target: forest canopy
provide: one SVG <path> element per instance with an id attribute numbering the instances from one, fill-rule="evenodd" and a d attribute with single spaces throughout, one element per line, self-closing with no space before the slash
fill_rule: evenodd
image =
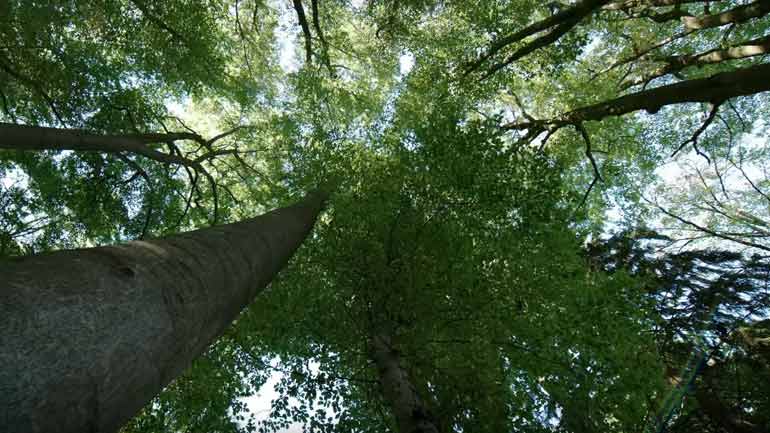
<path id="1" fill-rule="evenodd" d="M 0 264 L 60 251 L 150 240 L 247 221 L 272 209 L 315 209 L 298 251 L 267 288 L 254 297 L 210 347 L 121 428 L 122 433 L 315 431 L 374 432 L 665 432 L 758 433 L 770 431 L 770 0 L 590 0 L 541 2 L 529 0 L 166 0 L 0 1 Z M 202 252 L 195 257 L 233 275 L 258 267 L 251 262 Z M 266 413 L 255 413 L 249 403 L 266 383 L 274 397 Z"/>

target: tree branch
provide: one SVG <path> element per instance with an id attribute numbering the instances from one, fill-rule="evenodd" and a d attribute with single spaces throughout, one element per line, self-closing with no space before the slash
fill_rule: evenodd
<path id="1" fill-rule="evenodd" d="M 577 128 L 585 142 L 585 153 L 591 164 L 594 172 L 595 178 L 601 181 L 604 181 L 601 175 L 597 164 L 592 152 L 590 139 L 588 134 L 582 123 L 579 123 L 574 126 Z"/>
<path id="2" fill-rule="evenodd" d="M 685 29 L 698 30 L 723 26 L 729 24 L 739 24 L 754 18 L 758 18 L 770 13 L 770 1 L 766 0 L 756 0 L 755 2 L 737 7 L 724 12 L 700 17 L 683 17 L 682 19 Z"/>
<path id="3" fill-rule="evenodd" d="M 690 3 L 707 3 L 714 0 L 626 0 L 622 1 L 612 2 L 604 7 L 605 10 L 626 10 L 641 7 L 654 7 L 677 6 Z"/>
<path id="4" fill-rule="evenodd" d="M 646 202 L 656 207 L 663 213 L 674 219 L 699 231 L 718 238 L 734 242 L 746 246 L 766 251 L 770 251 L 770 247 L 748 241 L 726 234 L 712 230 L 681 217 L 669 211 L 658 204 L 651 201 L 644 197 L 643 198 Z"/>
<path id="5" fill-rule="evenodd" d="M 697 145 L 700 135 L 708 128 L 715 118 L 721 103 L 715 103 L 712 107 L 707 117 L 703 123 L 693 134 L 691 138 L 682 143 L 671 155 L 672 158 L 688 144 L 692 143 L 693 147 L 697 154 L 704 157 L 710 165 L 710 161 L 709 157 L 700 151 Z"/>
<path id="6" fill-rule="evenodd" d="M 580 209 L 585 203 L 590 193 L 597 182 L 603 180 L 597 164 L 592 152 L 590 139 L 588 134 L 582 123 L 575 124 L 575 126 L 583 138 L 585 143 L 585 153 L 591 164 L 594 172 L 594 177 L 583 197 L 577 209 Z"/>
<path id="7" fill-rule="evenodd" d="M 692 102 L 719 104 L 733 97 L 750 95 L 770 90 L 770 64 L 759 64 L 748 67 L 715 74 L 709 77 L 684 81 L 634 93 L 570 111 L 549 120 L 533 122 L 512 122 L 502 126 L 503 129 L 520 130 L 543 126 L 561 127 L 587 121 L 597 121 L 608 117 L 619 116 L 644 109 L 650 113 L 655 113 L 664 106 Z"/>
<path id="8" fill-rule="evenodd" d="M 308 65 L 312 63 L 312 38 L 309 27 L 301 0 L 293 0 L 293 6 L 297 14 L 298 20 L 303 32 L 305 47 L 306 58 L 306 62 Z"/>
<path id="9" fill-rule="evenodd" d="M 59 112 L 53 99 L 45 91 L 40 83 L 16 71 L 10 66 L 10 62 L 4 56 L 0 55 L 0 69 L 18 81 L 32 88 L 32 90 L 40 95 L 49 107 L 55 118 L 61 125 L 66 126 L 66 124 Z"/>
<path id="10" fill-rule="evenodd" d="M 647 83 L 656 78 L 683 70 L 690 67 L 699 67 L 710 64 L 720 63 L 726 61 L 747 58 L 764 54 L 770 52 L 770 35 L 744 42 L 737 45 L 726 48 L 716 48 L 697 54 L 673 56 L 663 59 L 666 64 L 652 72 L 644 75 L 641 78 L 621 84 L 621 89 L 625 89 L 637 85 Z"/>
<path id="11" fill-rule="evenodd" d="M 545 19 L 532 24 L 491 44 L 487 51 L 475 61 L 466 65 L 464 75 L 466 76 L 480 67 L 483 63 L 506 47 L 533 35 L 552 28 L 547 34 L 534 40 L 518 50 L 501 64 L 494 65 L 482 79 L 487 77 L 496 71 L 536 50 L 554 42 L 574 27 L 584 18 L 602 7 L 609 0 L 581 0 L 573 6 L 565 9 Z"/>
<path id="12" fill-rule="evenodd" d="M 318 3 L 318 0 L 311 0 L 312 18 L 314 27 L 322 46 L 321 53 L 321 57 L 322 61 L 328 69 L 331 76 L 335 78 L 336 74 L 330 60 L 328 45 L 323 33 L 320 23 Z"/>
<path id="13" fill-rule="evenodd" d="M 167 24 L 161 19 L 150 12 L 145 4 L 139 0 L 130 0 L 130 2 L 136 6 L 145 18 L 160 28 L 168 33 L 174 38 L 181 42 L 188 50 L 192 51 L 189 41 L 177 31 Z"/>
<path id="14" fill-rule="evenodd" d="M 196 133 L 190 132 L 133 134 L 119 135 L 102 135 L 83 130 L 50 128 L 34 126 L 0 123 L 0 149 L 10 149 L 26 151 L 39 150 L 61 150 L 84 151 L 121 154 L 126 152 L 142 156 L 166 164 L 181 166 L 186 169 L 191 180 L 191 188 L 197 190 L 197 173 L 202 174 L 211 185 L 214 210 L 212 225 L 218 221 L 218 195 L 216 181 L 202 164 L 217 157 L 227 155 L 237 155 L 241 152 L 236 149 L 224 149 L 214 150 L 211 145 L 243 128 L 239 126 L 216 136 L 210 140 L 206 140 Z M 195 158 L 184 156 L 174 142 L 180 140 L 190 140 L 198 143 L 208 151 Z M 172 152 L 164 153 L 153 148 L 149 144 L 167 143 L 170 147 Z M 194 177 L 189 169 L 196 174 Z"/>
<path id="15" fill-rule="evenodd" d="M 141 234 L 140 233 L 139 239 L 143 239 L 146 237 L 150 224 L 153 212 L 152 196 L 154 195 L 154 189 L 150 177 L 140 165 L 123 154 L 118 153 L 117 156 L 133 168 L 137 173 L 127 182 L 131 182 L 132 180 L 137 174 L 143 178 L 150 192 L 148 199 L 147 212 Z"/>

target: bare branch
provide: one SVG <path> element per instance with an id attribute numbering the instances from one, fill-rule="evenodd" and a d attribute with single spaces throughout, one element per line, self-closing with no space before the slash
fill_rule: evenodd
<path id="1" fill-rule="evenodd" d="M 248 127 L 241 125 L 239 125 L 214 137 L 208 140 L 207 141 L 209 145 L 210 146 L 211 146 L 216 142 L 237 132 Z"/>
<path id="2" fill-rule="evenodd" d="M 599 178 L 595 176 L 583 196 L 577 208 L 575 209 L 580 209 L 586 202 L 592 190 L 595 185 L 599 180 Z"/>
<path id="3" fill-rule="evenodd" d="M 41 84 L 33 79 L 26 76 L 13 69 L 10 64 L 10 61 L 5 58 L 5 56 L 0 55 L 0 70 L 2 70 L 15 79 L 23 84 L 24 84 L 40 95 L 49 107 L 54 116 L 62 126 L 66 126 L 66 124 L 59 112 L 53 99 L 46 93 Z"/>
<path id="4" fill-rule="evenodd" d="M 249 53 L 247 47 L 247 42 L 251 42 L 251 38 L 249 38 L 244 30 L 242 23 L 241 23 L 239 6 L 240 0 L 236 0 L 234 3 L 234 8 L 236 25 L 237 31 L 240 37 L 242 50 L 245 63 L 251 77 L 253 78 L 255 75 L 253 68 L 251 64 Z"/>
<path id="5" fill-rule="evenodd" d="M 744 170 L 741 165 L 736 164 L 730 159 L 730 163 L 741 172 L 742 175 L 750 185 L 754 191 L 761 195 L 770 205 L 770 196 L 759 188 L 751 179 Z"/>
<path id="6" fill-rule="evenodd" d="M 118 153 L 117 156 L 122 160 L 135 169 L 138 174 L 143 178 L 150 192 L 150 196 L 148 199 L 148 204 L 144 224 L 139 239 L 144 239 L 147 235 L 153 212 L 152 197 L 154 194 L 154 189 L 150 177 L 140 165 L 123 154 Z M 127 182 L 129 182 L 134 178 L 133 177 Z"/>
<path id="7" fill-rule="evenodd" d="M 168 33 L 175 39 L 182 43 L 188 50 L 192 51 L 191 43 L 181 34 L 170 26 L 164 21 L 149 11 L 146 4 L 139 0 L 130 0 L 137 8 L 147 20 Z"/>
<path id="8" fill-rule="evenodd" d="M 714 0 L 626 0 L 622 1 L 618 1 L 610 3 L 603 8 L 606 10 L 627 10 L 639 7 L 655 7 L 676 6 L 689 3 L 707 3 Z"/>
<path id="9" fill-rule="evenodd" d="M 532 41 L 516 51 L 503 61 L 493 65 L 483 74 L 479 81 L 484 80 L 500 70 L 531 53 L 547 46 L 555 42 L 577 25 L 579 20 L 566 22 L 556 27 L 544 35 Z"/>
<path id="10" fill-rule="evenodd" d="M 602 75 L 620 66 L 634 62 L 646 56 L 650 53 L 663 47 L 679 39 L 686 37 L 695 31 L 693 30 L 688 30 L 671 36 L 642 50 L 636 51 L 633 56 L 630 56 L 615 62 L 605 69 L 594 74 L 590 79 L 593 80 Z"/>
<path id="11" fill-rule="evenodd" d="M 649 19 L 655 22 L 660 23 L 664 23 L 669 21 L 678 20 L 688 17 L 693 17 L 690 13 L 684 10 L 678 9 L 673 9 L 667 12 L 659 13 L 654 13 L 647 11 L 643 12 L 640 17 Z"/>
<path id="12" fill-rule="evenodd" d="M 527 113 L 522 102 L 519 98 L 517 94 L 514 92 L 510 92 L 519 108 L 522 114 L 527 120 L 531 122 L 536 120 L 533 117 Z"/>
<path id="13" fill-rule="evenodd" d="M 578 24 L 583 19 L 606 4 L 609 0 L 583 0 L 545 19 L 532 24 L 516 32 L 491 43 L 490 48 L 475 61 L 466 65 L 464 74 L 466 76 L 478 68 L 485 62 L 506 47 L 538 33 L 551 29 L 547 34 L 532 41 L 520 49 L 501 64 L 495 65 L 486 73 L 482 79 L 487 77 L 496 71 L 524 56 L 557 40 Z"/>
<path id="14" fill-rule="evenodd" d="M 703 123 L 693 134 L 691 138 L 682 143 L 671 155 L 672 158 L 688 144 L 692 143 L 693 147 L 697 154 L 704 157 L 710 165 L 710 161 L 709 157 L 700 151 L 697 145 L 700 135 L 708 128 L 715 118 L 721 103 L 713 104 L 713 105 L 707 117 Z"/>
<path id="15" fill-rule="evenodd" d="M 735 237 L 735 235 L 722 233 L 712 230 L 681 217 L 669 211 L 658 204 L 649 200 L 645 196 L 643 198 L 646 202 L 654 206 L 666 215 L 678 221 L 699 231 L 718 238 L 734 242 L 746 246 L 766 251 L 770 251 L 770 247 L 759 244 Z"/>
<path id="16" fill-rule="evenodd" d="M 191 184 L 188 196 L 186 200 L 185 207 L 182 214 L 174 227 L 179 227 L 189 212 L 194 195 L 197 190 L 198 192 L 197 184 L 198 180 L 198 176 L 197 172 L 191 171 L 188 167 L 184 167 L 185 171 L 186 171 Z"/>
<path id="17" fill-rule="evenodd" d="M 126 152 L 145 157 L 165 164 L 184 167 L 191 181 L 191 187 L 200 193 L 197 187 L 197 173 L 203 174 L 212 187 L 213 211 L 212 224 L 216 224 L 218 217 L 218 195 L 216 181 L 202 164 L 224 155 L 237 155 L 241 152 L 236 149 L 222 149 L 216 150 L 211 147 L 214 143 L 245 127 L 240 126 L 220 134 L 209 140 L 205 140 L 201 136 L 191 132 L 131 134 L 119 135 L 102 135 L 83 130 L 51 128 L 0 123 L 0 149 L 35 150 L 70 150 L 122 154 Z M 194 158 L 184 155 L 174 143 L 179 140 L 189 140 L 200 144 L 199 149 L 204 146 L 208 151 Z M 165 154 L 149 145 L 164 143 L 169 146 L 170 152 Z M 131 165 L 138 171 L 140 167 Z M 130 160 L 124 160 L 131 164 Z"/>
<path id="18" fill-rule="evenodd" d="M 328 45 L 323 33 L 320 23 L 318 3 L 318 0 L 311 0 L 312 18 L 314 27 L 322 46 L 321 53 L 321 57 L 322 61 L 326 66 L 331 76 L 335 78 L 336 73 L 330 61 Z"/>
<path id="19" fill-rule="evenodd" d="M 730 200 L 730 196 L 727 191 L 722 173 L 720 171 L 718 162 L 715 162 L 714 166 L 715 172 L 716 175 L 723 195 L 724 195 L 725 199 Z"/>
<path id="20" fill-rule="evenodd" d="M 312 63 L 312 38 L 309 27 L 301 0 L 293 0 L 293 6 L 296 12 L 298 19 L 298 21 L 302 29 L 305 43 L 306 62 L 308 65 Z"/>
<path id="21" fill-rule="evenodd" d="M 585 153 L 591 164 L 594 172 L 595 178 L 601 181 L 604 181 L 601 175 L 597 164 L 592 152 L 590 139 L 588 134 L 586 130 L 582 124 L 578 123 L 579 124 L 575 124 L 576 129 L 579 131 L 585 143 Z"/>
<path id="22" fill-rule="evenodd" d="M 585 128 L 580 122 L 574 125 L 581 135 L 585 143 L 585 153 L 591 164 L 594 172 L 594 177 L 577 208 L 580 209 L 585 203 L 590 193 L 595 185 L 598 181 L 604 181 L 592 152 L 590 138 Z"/>

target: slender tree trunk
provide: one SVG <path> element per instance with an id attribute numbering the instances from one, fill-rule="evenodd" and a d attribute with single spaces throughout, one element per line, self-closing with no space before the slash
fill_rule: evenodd
<path id="1" fill-rule="evenodd" d="M 108 153 L 116 153 L 127 152 L 137 154 L 164 163 L 193 166 L 195 161 L 175 155 L 163 153 L 150 147 L 149 144 L 170 142 L 180 140 L 206 141 L 199 136 L 191 133 L 105 135 L 77 129 L 65 129 L 4 123 L 0 123 L 0 149 L 20 150 L 24 151 L 47 150 L 93 151 Z"/>
<path id="2" fill-rule="evenodd" d="M 537 120 L 522 122 L 514 122 L 501 126 L 505 129 L 520 130 L 539 128 L 544 131 L 548 127 L 560 127 L 579 124 L 585 121 L 599 121 L 607 117 L 620 116 L 633 112 L 643 110 L 654 114 L 663 107 L 669 105 L 692 102 L 712 103 L 718 105 L 731 98 L 750 95 L 770 91 L 770 63 L 762 63 L 726 72 L 721 72 L 705 78 L 687 80 L 633 93 L 592 105 L 581 107 L 548 120 Z"/>
<path id="3" fill-rule="evenodd" d="M 313 193 L 297 204 L 237 223 L 204 229 L 150 241 L 138 241 L 115 246 L 63 251 L 0 262 L 0 431 L 17 433 L 34 432 L 114 432 L 135 414 L 168 383 L 176 377 L 226 329 L 240 312 L 286 263 L 311 230 L 325 200 L 325 194 Z"/>
<path id="4" fill-rule="evenodd" d="M 383 394 L 395 417 L 400 433 L 438 433 L 439 431 L 435 420 L 410 380 L 406 371 L 401 365 L 399 353 L 393 349 L 390 338 L 384 335 L 376 335 L 371 339 L 369 350 L 371 358 L 377 367 Z"/>
<path id="5" fill-rule="evenodd" d="M 715 74 L 710 77 L 688 80 L 641 91 L 589 106 L 583 107 L 562 115 L 559 119 L 569 123 L 597 120 L 612 116 L 618 116 L 643 109 L 654 114 L 664 106 L 668 105 L 691 102 L 721 103 L 733 97 L 750 95 L 770 90 L 770 64 L 758 64 L 752 66 Z"/>
<path id="6" fill-rule="evenodd" d="M 770 12 L 770 0 L 758 0 L 750 4 L 742 5 L 730 10 L 715 14 L 701 17 L 685 17 L 682 19 L 685 26 L 688 29 L 696 30 L 723 26 L 729 24 L 739 24 L 754 18 L 762 17 Z"/>

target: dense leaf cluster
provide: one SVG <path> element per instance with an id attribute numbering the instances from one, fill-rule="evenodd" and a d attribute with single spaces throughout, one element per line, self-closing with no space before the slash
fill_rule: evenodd
<path id="1" fill-rule="evenodd" d="M 415 419 L 441 432 L 642 432 L 655 431 L 762 432 L 770 428 L 769 299 L 770 178 L 767 169 L 767 100 L 768 1 L 583 0 L 578 2 L 494 1 L 194 1 L 0 1 L 0 132 L 23 124 L 104 136 L 102 148 L 0 141 L 0 257 L 120 242 L 249 217 L 320 186 L 332 192 L 325 212 L 287 269 L 241 315 L 221 339 L 124 428 L 124 432 L 195 431 L 285 431 L 300 424 L 308 431 L 395 431 Z M 382 357 L 386 351 L 414 405 L 405 419 Z M 270 415 L 249 413 L 248 400 L 265 383 L 276 385 Z M 661 166 L 678 160 L 680 174 L 660 178 Z M 107 145 L 126 137 L 141 144 L 132 148 Z"/>

